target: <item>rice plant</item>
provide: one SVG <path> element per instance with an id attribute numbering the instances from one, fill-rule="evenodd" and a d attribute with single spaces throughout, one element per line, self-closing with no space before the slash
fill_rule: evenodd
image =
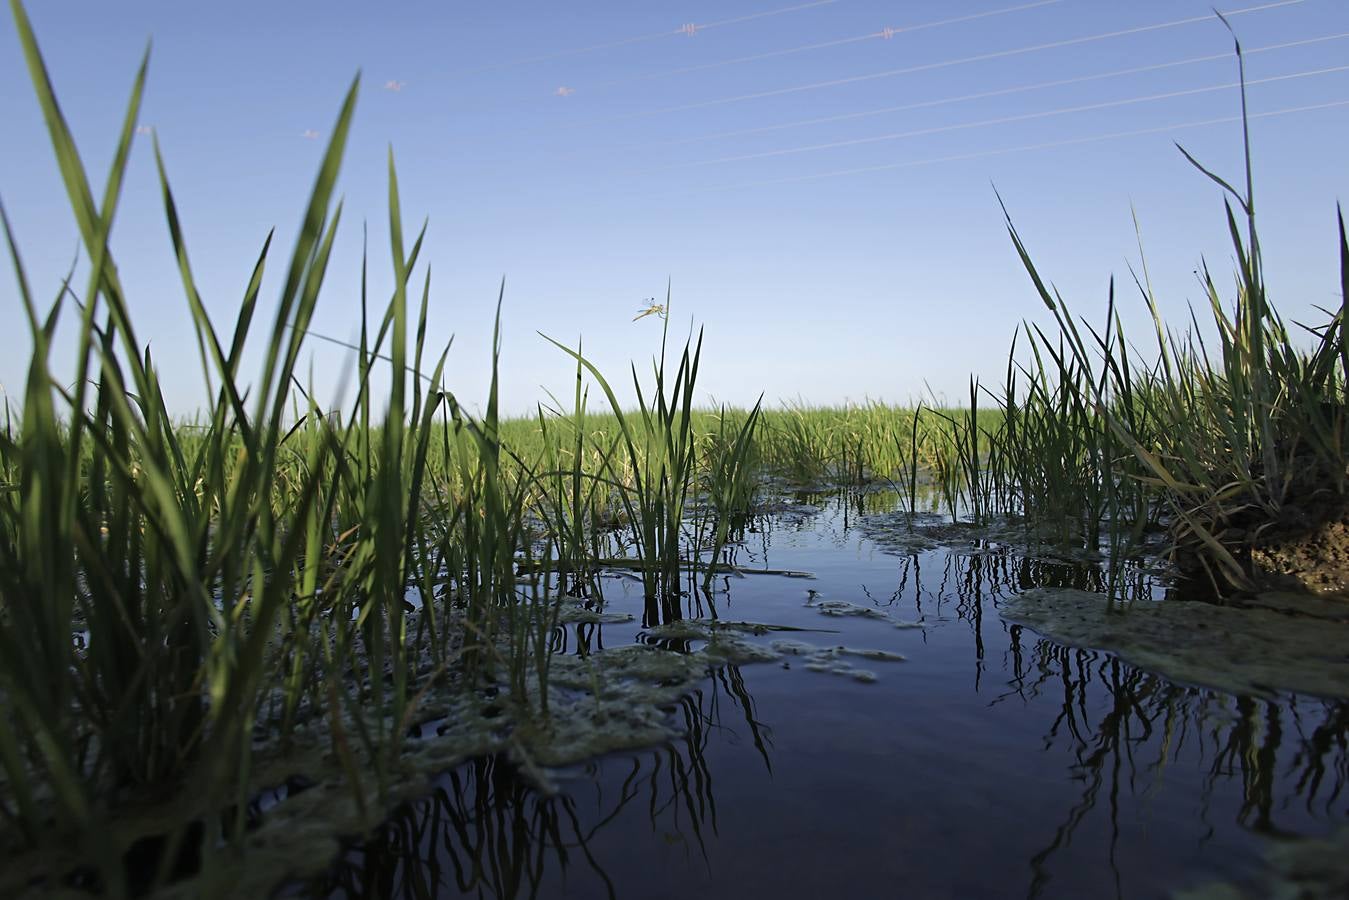
<path id="1" fill-rule="evenodd" d="M 702 333 L 686 342 L 671 380 L 667 366 L 668 314 L 663 324 L 660 354 L 652 363 L 653 382 L 648 399 L 634 364 L 631 372 L 637 397 L 637 410 L 625 413 L 608 381 L 587 358 L 556 341 L 551 342 L 575 359 L 598 383 L 610 405 L 622 437 L 624 470 L 614 478 L 640 566 L 646 600 L 645 617 L 649 625 L 679 617 L 678 601 L 684 561 L 683 536 L 685 513 L 698 461 L 697 436 L 693 428 L 694 392 L 701 354 Z"/>
<path id="2" fill-rule="evenodd" d="M 747 415 L 737 422 L 723 406 L 720 412 L 717 431 L 710 435 L 708 454 L 706 489 L 714 519 L 710 526 L 711 536 L 709 558 L 704 575 L 703 590 L 709 591 L 723 550 L 734 533 L 743 532 L 743 523 L 751 508 L 761 474 L 756 453 L 755 437 L 760 415 L 762 397 Z"/>
<path id="3" fill-rule="evenodd" d="M 76 292 L 71 275 L 44 307 L 29 286 L 12 223 L 0 213 L 33 348 L 21 412 L 7 411 L 0 456 L 0 695 L 5 699 L 0 739 L 0 811 L 7 835 L 34 847 L 72 843 L 112 894 L 127 890 L 122 841 L 106 824 L 121 807 L 174 798 L 184 819 L 246 804 L 255 739 L 264 734 L 286 744 L 297 731 L 324 723 L 362 810 L 378 817 L 398 768 L 402 737 L 421 696 L 454 656 L 469 680 L 502 677 L 525 702 L 524 670 L 544 686 L 555 606 L 517 594 L 514 571 L 529 480 L 501 464 L 495 377 L 482 422 L 465 416 L 440 380 L 448 348 L 432 363 L 425 349 L 430 276 L 423 279 L 415 334 L 408 298 L 424 235 L 404 247 L 396 171 L 390 154 L 388 199 L 395 287 L 373 333 L 363 324 L 350 409 L 324 411 L 300 385 L 299 365 L 342 215 L 334 187 L 354 111 L 358 82 L 346 93 L 286 268 L 273 321 L 254 328 L 262 276 L 272 256 L 272 236 L 264 241 L 231 331 L 221 332 L 201 302 L 163 154 L 154 149 L 164 212 L 213 405 L 195 425 L 183 426 L 167 410 L 155 361 L 136 336 L 129 295 L 108 247 L 146 77 L 144 61 L 135 78 L 102 200 L 96 202 L 24 10 L 11 2 L 19 36 L 88 261 L 84 290 Z M 61 316 L 77 317 L 74 377 L 51 371 L 52 341 Z M 249 339 L 262 340 L 262 370 L 245 381 L 239 363 Z M 371 397 L 370 370 L 386 361 L 395 374 L 387 397 Z M 207 858 L 218 849 L 206 836 L 178 831 L 172 841 L 197 840 Z"/>
<path id="4" fill-rule="evenodd" d="M 86 286 L 77 303 L 68 280 L 44 312 L 28 286 L 10 221 L 3 222 L 33 347 L 20 424 L 0 442 L 4 469 L 22 490 L 5 491 L 0 559 L 0 685 L 9 709 L 0 754 L 14 806 L 4 811 L 29 843 L 55 832 L 73 835 L 114 886 L 122 876 L 96 826 L 111 797 L 135 797 L 192 778 L 207 806 L 223 803 L 246 773 L 256 710 L 269 682 L 265 665 L 274 630 L 293 595 L 292 572 L 313 563 L 302 529 L 288 524 L 308 518 L 324 487 L 318 458 L 333 448 L 321 440 L 304 449 L 305 468 L 286 464 L 295 430 L 284 421 L 302 333 L 312 315 L 341 211 L 329 202 L 354 107 L 355 83 L 342 104 L 289 264 L 262 373 L 251 385 L 255 411 L 248 413 L 237 372 L 272 240 L 265 241 L 229 341 L 224 343 L 200 302 L 161 155 L 155 147 L 165 211 L 208 381 L 220 382 L 208 424 L 187 442 L 167 411 L 153 359 L 136 338 L 128 301 L 108 245 L 145 81 L 145 61 L 136 77 L 101 203 L 93 195 L 23 8 L 15 1 L 11 10 L 89 262 Z M 73 306 L 79 319 L 74 379 L 56 377 L 48 365 L 56 321 Z M 82 649 L 72 640 L 78 624 L 88 636 Z"/>
<path id="5" fill-rule="evenodd" d="M 566 416 L 559 406 L 546 415 L 542 406 L 538 407 L 537 419 L 541 445 L 541 468 L 534 478 L 538 487 L 535 505 L 547 531 L 547 539 L 564 589 L 571 593 L 602 596 L 598 577 L 598 561 L 613 555 L 606 540 L 605 513 L 612 486 L 608 478 L 610 461 L 617 447 L 618 437 L 603 436 L 595 446 L 587 429 L 588 391 L 584 388 L 583 365 L 577 361 L 572 413 Z"/>

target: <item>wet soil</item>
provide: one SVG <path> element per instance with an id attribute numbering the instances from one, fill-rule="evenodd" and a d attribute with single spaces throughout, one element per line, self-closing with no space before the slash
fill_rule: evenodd
<path id="1" fill-rule="evenodd" d="M 1344 594 L 1349 600 L 1349 516 L 1341 508 L 1315 524 L 1269 538 L 1251 549 L 1251 557 L 1257 580 L 1267 585 L 1297 589 L 1318 593 Z"/>

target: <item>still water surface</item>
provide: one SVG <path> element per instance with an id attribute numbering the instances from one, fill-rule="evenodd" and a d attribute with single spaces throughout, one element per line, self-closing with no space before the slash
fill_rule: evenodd
<path id="1" fill-rule="evenodd" d="M 981 543 L 910 553 L 885 550 L 874 539 L 878 519 L 855 500 L 810 498 L 815 504 L 762 520 L 735 553 L 739 566 L 810 571 L 813 581 L 770 575 L 723 579 L 713 599 L 720 618 L 827 630 L 785 635 L 820 646 L 843 645 L 902 653 L 906 662 L 853 660 L 878 676 L 874 684 L 807 670 L 796 661 L 720 667 L 672 712 L 686 735 L 669 746 L 607 757 L 559 772 L 556 796 L 539 794 L 503 760 L 480 759 L 443 775 L 433 795 L 400 810 L 373 839 L 351 846 L 315 894 L 333 897 L 817 898 L 1158 897 L 1216 880 L 1256 883 L 1265 846 L 1288 835 L 1322 836 L 1349 822 L 1349 704 L 1295 696 L 1274 702 L 1174 684 L 1099 652 L 1065 648 L 998 617 L 1000 600 L 1041 584 L 1092 588 L 1099 572 L 1025 558 L 1012 548 Z M 606 609 L 638 616 L 631 625 L 576 626 L 559 635 L 560 652 L 583 653 L 643 640 L 641 585 L 617 577 L 605 580 Z M 891 619 L 822 616 L 814 602 L 836 599 L 881 610 Z M 893 622 L 921 622 L 925 628 L 896 628 Z"/>

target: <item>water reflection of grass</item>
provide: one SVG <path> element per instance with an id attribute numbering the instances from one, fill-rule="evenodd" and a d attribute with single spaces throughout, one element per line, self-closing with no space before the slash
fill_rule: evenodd
<path id="1" fill-rule="evenodd" d="M 1163 796 L 1193 795 L 1198 805 L 1192 822 L 1158 822 L 1159 833 L 1194 836 L 1201 844 L 1232 825 L 1272 838 L 1306 831 L 1306 819 L 1334 822 L 1349 781 L 1349 704 L 1304 698 L 1268 701 L 1178 685 L 1100 652 L 1064 647 L 991 616 L 999 599 L 1047 581 L 1098 588 L 1107 576 L 1100 566 L 1046 562 L 1007 553 L 966 556 L 942 552 L 899 558 L 892 596 L 873 591 L 877 605 L 908 616 L 910 607 L 930 620 L 949 619 L 969 627 L 968 654 L 983 679 L 972 688 L 982 694 L 995 676 L 1006 685 L 988 700 L 990 710 L 1012 702 L 1025 707 L 1017 715 L 1044 718 L 1037 749 L 1054 754 L 1075 797 L 1060 810 L 1044 809 L 1024 819 L 1025 828 L 1043 832 L 1041 845 L 1027 857 L 1027 896 L 1050 896 L 1068 877 L 1062 866 L 1098 865 L 1119 896 L 1131 896 L 1130 883 L 1150 877 L 1127 868 L 1140 851 L 1133 817 Z M 517 794 L 496 790 L 508 821 L 529 811 L 528 824 L 513 829 L 510 852 L 489 845 L 475 829 L 455 826 L 459 870 L 486 873 L 509 870 L 505 863 L 516 855 L 542 864 L 514 883 L 496 881 L 488 896 L 529 896 L 577 868 L 604 867 L 605 857 L 594 849 L 602 829 L 621 828 L 622 815 L 644 807 L 656 835 L 694 855 L 716 877 L 715 835 L 718 831 L 717 778 L 705 759 L 719 730 L 747 728 L 766 766 L 772 766 L 773 734 L 759 719 L 753 697 L 736 667 L 715 671 L 709 692 L 699 691 L 677 708 L 687 737 L 660 751 L 587 766 L 588 776 L 610 766 L 632 766 L 617 795 L 602 795 L 598 811 L 579 814 L 574 803 L 591 790 L 585 777 L 573 782 L 565 795 L 545 801 L 526 789 Z M 446 861 L 404 852 L 411 844 L 399 843 L 398 866 L 425 867 L 417 879 L 430 884 L 428 872 L 448 872 Z M 495 821 L 500 812 L 455 800 L 457 813 L 441 812 L 441 818 Z M 338 870 L 359 887 L 363 856 L 353 851 Z M 531 811 L 546 801 L 557 819 Z M 1105 840 L 1099 851 L 1082 847 L 1099 836 Z M 470 851 L 462 848 L 463 834 L 477 842 Z M 1021 777 L 1013 760 L 1004 777 Z M 428 807 L 420 806 L 419 822 L 430 821 Z M 1144 816 L 1170 815 L 1162 806 Z M 484 861 L 487 853 L 499 854 L 501 862 Z M 501 825 L 493 824 L 490 834 L 505 834 Z M 398 878 L 416 880 L 398 868 Z M 605 882 L 595 874 L 596 892 Z"/>
<path id="2" fill-rule="evenodd" d="M 1030 897 L 1043 895 L 1052 880 L 1053 860 L 1071 844 L 1074 836 L 1103 806 L 1108 834 L 1106 861 L 1121 897 L 1123 873 L 1117 863 L 1123 801 L 1127 797 L 1146 805 L 1150 797 L 1167 791 L 1168 771 L 1183 765 L 1199 783 L 1200 823 L 1209 822 L 1234 781 L 1238 786 L 1234 821 L 1238 826 L 1269 837 L 1293 836 L 1305 827 L 1279 824 L 1296 804 L 1311 818 L 1333 823 L 1349 781 L 1349 702 L 1303 697 L 1268 700 L 1185 686 L 1140 670 L 1102 652 L 1068 647 L 1037 636 L 1021 626 L 1001 624 L 1006 636 L 1005 674 L 1008 686 L 991 701 L 993 707 L 1015 699 L 1032 711 L 1047 702 L 1053 713 L 1043 733 L 1044 748 L 1063 748 L 1069 755 L 1068 775 L 1081 784 L 1080 798 L 1069 808 L 1041 851 L 1031 857 Z M 1026 588 L 1055 582 L 1082 590 L 1100 589 L 1107 575 L 1099 565 L 1049 563 L 1009 554 L 947 557 L 938 570 L 938 587 L 925 587 L 918 555 L 902 560 L 900 594 L 922 612 L 923 599 L 970 625 L 978 691 L 985 672 L 986 639 L 983 616 L 999 599 Z"/>
<path id="3" fill-rule="evenodd" d="M 1101 803 L 1105 803 L 1109 835 L 1107 859 L 1118 889 L 1122 875 L 1116 863 L 1120 834 L 1121 797 L 1131 795 L 1144 804 L 1152 794 L 1165 791 L 1168 769 L 1187 764 L 1201 779 L 1199 821 L 1209 822 L 1217 798 L 1227 796 L 1226 782 L 1239 782 L 1236 824 L 1266 836 L 1292 836 L 1299 830 L 1280 827 L 1277 813 L 1297 801 L 1310 813 L 1319 805 L 1318 817 L 1334 820 L 1334 806 L 1349 781 L 1349 756 L 1342 740 L 1349 704 L 1300 698 L 1287 704 L 1182 687 L 1101 654 L 1067 648 L 1038 639 L 1030 655 L 1030 672 L 1017 673 L 1016 693 L 1026 698 L 1061 691 L 1060 710 L 1045 733 L 1046 747 L 1065 745 L 1074 758 L 1068 772 L 1082 784 L 1080 800 L 1070 808 L 1044 848 L 1032 858 L 1031 897 L 1044 892 L 1052 877 L 1052 861 Z M 1108 698 L 1104 709 L 1087 701 L 1092 684 Z M 1288 719 L 1297 725 L 1297 733 L 1285 733 Z M 1307 723 L 1313 726 L 1310 734 L 1300 731 Z"/>
<path id="4" fill-rule="evenodd" d="M 604 859 L 591 850 L 596 834 L 636 815 L 647 820 L 653 833 L 710 867 L 707 842 L 718 830 L 714 775 L 706 761 L 707 746 L 719 730 L 734 727 L 724 720 L 723 703 L 729 701 L 736 716 L 743 717 L 770 772 L 771 729 L 755 718 L 753 701 L 736 666 L 715 670 L 709 687 L 681 700 L 675 712 L 684 726 L 684 739 L 651 752 L 586 764 L 569 782 L 572 792 L 548 795 L 521 777 L 516 767 L 496 757 L 476 760 L 443 775 L 429 796 L 400 806 L 374 833 L 349 845 L 326 876 L 302 888 L 310 895 L 332 897 L 377 897 L 393 900 L 423 900 L 450 892 L 496 898 L 549 897 L 549 885 L 588 878 L 584 896 L 618 896 Z M 623 778 L 604 781 L 613 791 L 607 797 L 597 777 L 601 766 L 620 770 L 631 767 Z M 584 815 L 580 809 L 581 797 L 586 798 Z M 594 778 L 593 791 L 584 783 Z"/>

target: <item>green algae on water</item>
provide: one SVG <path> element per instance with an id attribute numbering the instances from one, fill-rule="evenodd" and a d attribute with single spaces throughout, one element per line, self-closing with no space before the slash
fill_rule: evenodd
<path id="1" fill-rule="evenodd" d="M 567 625 L 580 624 L 592 625 L 599 624 L 625 624 L 635 621 L 635 617 L 631 614 L 625 613 L 615 613 L 586 609 L 578 605 L 563 605 L 559 611 L 558 620 L 559 624 Z"/>
<path id="2" fill-rule="evenodd" d="M 851 678 L 862 683 L 873 683 L 879 678 L 874 671 L 855 668 L 845 657 L 852 656 L 880 662 L 898 662 L 906 660 L 903 655 L 882 650 L 855 648 L 839 645 L 828 647 L 819 647 L 805 642 L 789 640 L 777 640 L 772 643 L 772 649 L 782 656 L 801 657 L 804 661 L 804 668 L 813 672 L 832 674 Z"/>
<path id="3" fill-rule="evenodd" d="M 836 600 L 820 600 L 817 593 L 811 591 L 805 605 L 814 609 L 822 615 L 833 617 L 857 617 L 889 622 L 897 628 L 922 628 L 926 627 L 923 623 L 898 620 L 885 611 L 872 607 L 863 606 L 846 601 Z"/>
<path id="4" fill-rule="evenodd" d="M 1315 615 L 1313 607 L 1297 615 L 1289 611 L 1296 601 L 1295 595 L 1280 595 L 1278 607 L 1239 608 L 1194 601 L 1142 602 L 1123 607 L 1109 603 L 1105 595 L 1072 589 L 1037 588 L 1003 602 L 998 612 L 1011 623 L 1025 625 L 1059 643 L 1111 652 L 1131 664 L 1173 680 L 1239 694 L 1269 697 L 1288 692 L 1332 698 L 1349 698 L 1349 621 Z"/>
<path id="5" fill-rule="evenodd" d="M 540 715 L 537 680 L 530 679 L 528 703 L 513 702 L 507 695 L 467 691 L 452 684 L 430 690 L 419 707 L 418 720 L 392 773 L 382 803 L 376 799 L 373 762 L 360 744 L 349 739 L 357 723 L 344 712 L 340 722 L 348 738 L 339 737 L 329 717 L 311 718 L 285 750 L 274 743 L 258 748 L 249 794 L 297 774 L 313 785 L 272 806 L 237 847 L 220 846 L 196 874 L 160 888 L 155 897 L 268 896 L 282 883 L 312 879 L 328 869 L 343 841 L 363 834 L 397 805 L 424 795 L 437 775 L 475 757 L 504 754 L 542 793 L 554 792 L 550 770 L 613 752 L 656 746 L 678 737 L 683 731 L 671 709 L 716 666 L 778 659 L 776 652 L 732 635 L 720 635 L 701 651 L 681 654 L 642 643 L 611 649 L 586 657 L 554 656 L 547 682 L 549 715 Z M 63 877 L 83 864 L 78 847 L 67 846 L 8 860 L 0 873 L 0 896 L 24 890 L 46 897 L 64 896 Z M 172 833 L 208 816 L 209 811 L 177 798 L 162 806 L 124 815 L 104 835 L 121 854 L 141 838 Z M 344 742 L 355 763 L 350 771 L 342 765 L 335 748 Z M 361 781 L 359 791 L 350 779 L 353 770 Z"/>

